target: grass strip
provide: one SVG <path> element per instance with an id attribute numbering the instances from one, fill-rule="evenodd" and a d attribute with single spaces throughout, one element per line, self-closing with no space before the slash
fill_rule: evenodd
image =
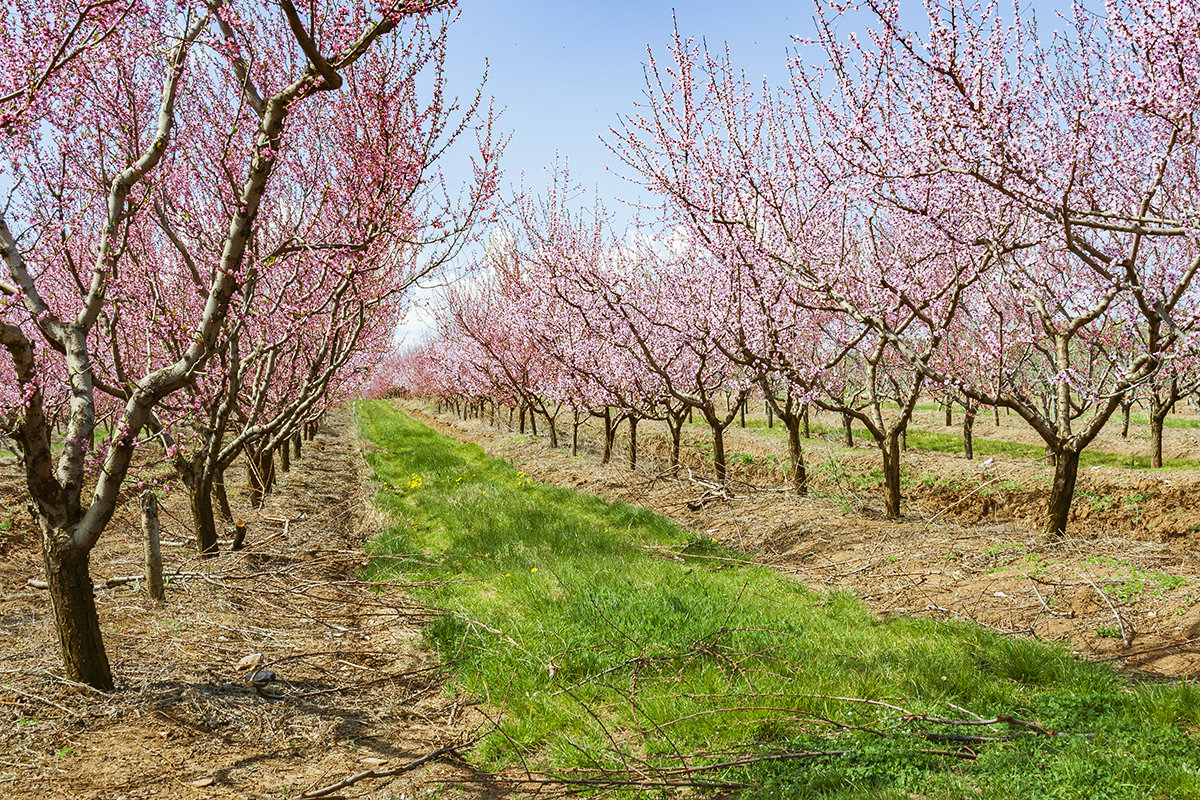
<path id="1" fill-rule="evenodd" d="M 979 425 L 973 438 L 973 450 L 976 458 L 998 456 L 1016 459 L 1043 460 L 1046 454 L 1044 446 L 990 438 L 986 435 L 991 426 Z M 961 435 L 909 428 L 906 441 L 909 449 L 930 452 L 963 453 L 964 441 Z M 1103 466 L 1137 470 L 1151 470 L 1151 459 L 1147 456 L 1127 455 L 1086 448 L 1080 456 L 1080 467 Z M 841 427 L 813 422 L 810 426 L 811 435 L 833 445 L 841 445 L 843 433 Z M 1200 470 L 1200 459 L 1163 458 L 1163 470 Z M 854 426 L 853 433 L 855 443 L 874 443 L 873 438 L 865 428 Z M 758 429 L 759 434 L 771 432 L 764 420 L 747 420 L 747 428 Z M 1188 427 L 1192 420 L 1169 419 L 1167 427 Z M 786 429 L 780 423 L 774 427 L 780 437 L 786 436 Z"/>
<path id="2" fill-rule="evenodd" d="M 379 485 L 378 504 L 395 522 L 370 545 L 370 576 L 421 584 L 413 594 L 446 612 L 427 632 L 458 688 L 502 711 L 502 735 L 490 736 L 475 754 L 484 768 L 527 767 L 573 777 L 581 788 L 627 786 L 632 794 L 662 786 L 732 788 L 752 797 L 1095 798 L 1200 797 L 1200 687 L 1188 682 L 1134 686 L 1107 666 L 1074 659 L 1061 648 L 997 635 L 974 625 L 901 617 L 877 619 L 849 593 L 816 593 L 645 510 L 542 484 L 474 446 L 446 438 L 379 401 L 359 405 L 361 433 L 377 446 L 366 454 Z"/>

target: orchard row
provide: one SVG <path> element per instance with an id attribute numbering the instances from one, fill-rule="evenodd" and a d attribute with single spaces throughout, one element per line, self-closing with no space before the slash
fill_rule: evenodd
<path id="1" fill-rule="evenodd" d="M 89 554 L 116 513 L 121 489 L 163 452 L 190 496 L 198 548 L 207 555 L 217 548 L 213 501 L 223 502 L 223 473 L 244 455 L 261 490 L 270 487 L 273 453 L 283 456 L 330 403 L 357 392 L 385 349 L 412 284 L 452 259 L 491 215 L 500 145 L 491 138 L 491 116 L 478 94 L 462 103 L 446 93 L 442 74 L 453 1 L 235 3 L 212 0 L 152 3 L 9 0 L 0 27 L 0 167 L 8 194 L 0 214 L 0 346 L 0 433 L 24 464 L 27 505 L 41 533 L 47 577 L 67 676 L 107 691 L 113 686 L 88 573 Z M 439 161 L 454 144 L 474 146 L 474 182 L 456 197 L 441 179 Z"/>
<path id="2" fill-rule="evenodd" d="M 819 40 L 797 46 L 783 88 L 760 87 L 739 72 L 728 54 L 715 54 L 677 34 L 665 61 L 650 57 L 645 105 L 606 137 L 613 154 L 662 202 L 652 222 L 617 232 L 603 206 L 575 207 L 569 176 L 561 168 L 543 199 L 516 202 L 504 235 L 494 236 L 476 274 L 444 295 L 435 339 L 392 362 L 392 383 L 433 397 L 497 400 L 554 419 L 561 409 L 603 417 L 610 437 L 614 416 L 666 421 L 677 453 L 683 417 L 693 411 L 711 426 L 716 475 L 725 477 L 723 432 L 750 393 L 763 397 L 788 430 L 796 490 L 805 487 L 799 428 L 809 407 L 840 414 L 866 427 L 882 454 L 886 512 L 900 515 L 900 443 L 919 399 L 1015 411 L 1043 439 L 1056 467 L 1044 532 L 1053 537 L 1066 531 L 1080 456 L 1115 412 L 1137 400 L 1148 404 L 1160 463 L 1162 422 L 1175 400 L 1197 391 L 1200 245 L 1197 115 L 1200 110 L 1200 17 L 1194 4 L 1137 0 L 1084 8 L 1056 35 L 996 5 L 928 4 L 927 33 L 916 35 L 896 4 L 870 1 L 844 8 L 818 4 Z"/>

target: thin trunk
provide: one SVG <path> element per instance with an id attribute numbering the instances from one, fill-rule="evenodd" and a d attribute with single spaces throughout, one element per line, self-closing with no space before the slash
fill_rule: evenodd
<path id="1" fill-rule="evenodd" d="M 200 477 L 189 487 L 189 502 L 195 533 L 197 551 L 203 556 L 209 557 L 217 554 L 218 550 L 217 535 L 212 503 L 212 481 Z"/>
<path id="2" fill-rule="evenodd" d="M 953 423 L 952 414 L 952 404 L 948 401 L 945 406 L 945 427 L 952 427 Z"/>
<path id="3" fill-rule="evenodd" d="M 1063 449 L 1056 452 L 1056 468 L 1049 501 L 1047 519 L 1042 533 L 1048 538 L 1056 538 L 1066 534 L 1077 477 L 1080 453 L 1069 449 Z"/>
<path id="4" fill-rule="evenodd" d="M 680 462 L 681 433 L 684 422 L 684 414 L 680 413 L 678 416 L 672 415 L 668 410 L 667 423 L 671 440 L 671 466 L 678 469 Z"/>
<path id="5" fill-rule="evenodd" d="M 1127 439 L 1129 430 L 1132 404 L 1122 403 L 1121 405 L 1123 418 L 1121 436 L 1123 439 Z"/>
<path id="6" fill-rule="evenodd" d="M 571 454 L 573 457 L 578 455 L 579 430 L 580 424 L 579 413 L 577 409 L 573 411 L 571 449 Z"/>
<path id="7" fill-rule="evenodd" d="M 723 428 L 718 424 L 714 424 L 710 422 L 713 436 L 713 457 L 715 470 L 718 481 L 724 483 L 727 478 L 727 469 L 724 444 Z"/>
<path id="8" fill-rule="evenodd" d="M 101 636 L 92 581 L 88 572 L 89 552 L 62 551 L 53 543 L 46 542 L 44 549 L 46 575 L 54 613 L 59 644 L 66 675 L 70 679 L 104 691 L 113 691 L 113 678 Z"/>
<path id="9" fill-rule="evenodd" d="M 532 406 L 530 406 L 528 415 L 531 433 L 533 436 L 537 436 L 538 432 L 536 422 L 536 415 Z"/>
<path id="10" fill-rule="evenodd" d="M 233 517 L 226 490 L 224 480 L 224 470 L 218 469 L 214 472 L 213 489 L 213 495 L 217 502 L 219 512 L 225 520 L 232 521 Z M 295 442 L 297 446 L 297 457 L 299 457 L 299 438 L 296 438 Z"/>
<path id="11" fill-rule="evenodd" d="M 296 460 L 300 460 L 302 456 L 302 448 L 301 441 L 302 437 L 298 431 L 292 435 L 292 443 L 294 451 L 294 457 Z"/>
<path id="12" fill-rule="evenodd" d="M 999 406 L 993 406 L 994 423 L 996 427 L 999 427 L 1001 423 L 1000 421 Z"/>
<path id="13" fill-rule="evenodd" d="M 1158 469 L 1163 466 L 1163 430 L 1166 417 L 1170 410 L 1170 403 L 1161 403 L 1152 393 L 1149 399 L 1149 417 L 1151 452 L 1151 468 Z"/>
<path id="14" fill-rule="evenodd" d="M 606 408 L 603 416 L 604 428 L 604 441 L 602 457 L 602 463 L 608 463 L 612 458 L 615 441 L 616 431 L 619 420 L 615 421 L 612 419 L 611 409 Z"/>
<path id="15" fill-rule="evenodd" d="M 261 471 L 261 463 L 260 456 L 253 450 L 246 450 L 246 468 L 251 506 L 257 508 L 262 507 L 265 491 Z"/>
<path id="16" fill-rule="evenodd" d="M 842 417 L 843 427 L 843 442 L 846 447 L 850 448 L 854 446 L 852 425 L 853 421 L 851 415 L 843 413 Z"/>
<path id="17" fill-rule="evenodd" d="M 635 470 L 637 465 L 637 426 L 640 419 L 635 415 L 630 415 L 629 420 L 629 465 L 631 470 Z"/>
<path id="18" fill-rule="evenodd" d="M 800 418 L 796 416 L 783 417 L 788 436 L 788 443 L 792 488 L 797 495 L 805 495 L 807 491 L 807 479 L 800 434 Z"/>
<path id="19" fill-rule="evenodd" d="M 286 441 L 279 446 L 280 462 L 280 468 L 282 472 L 286 473 L 290 471 L 290 449 Z"/>
<path id="20" fill-rule="evenodd" d="M 968 460 L 973 460 L 973 426 L 976 415 L 976 407 L 972 405 L 967 405 L 964 411 L 963 424 L 964 452 L 965 456 Z"/>
<path id="21" fill-rule="evenodd" d="M 900 453 L 898 440 L 899 436 L 899 431 L 891 431 L 879 443 L 883 458 L 885 515 L 889 519 L 899 519 L 901 508 L 900 475 Z"/>
<path id="22" fill-rule="evenodd" d="M 153 490 L 148 489 L 142 495 L 142 526 L 144 538 L 144 576 L 146 591 L 151 599 L 161 602 L 165 601 L 160 542 L 160 527 L 157 498 Z"/>
<path id="23" fill-rule="evenodd" d="M 740 427 L 744 429 L 746 426 L 746 411 L 747 401 L 744 397 L 739 406 Z"/>
<path id="24" fill-rule="evenodd" d="M 522 404 L 519 409 L 519 434 L 525 434 L 526 424 L 526 408 L 524 404 Z"/>
<path id="25" fill-rule="evenodd" d="M 554 449 L 558 449 L 558 434 L 555 422 L 555 418 L 550 416 L 549 414 L 545 414 L 547 422 L 549 441 L 551 448 Z"/>
<path id="26" fill-rule="evenodd" d="M 773 408 L 769 402 L 765 404 L 765 412 L 767 417 L 768 427 L 769 429 L 773 429 L 774 419 L 774 415 Z"/>
<path id="27" fill-rule="evenodd" d="M 899 447 L 901 452 L 907 452 L 907 421 L 899 433 Z"/>
<path id="28" fill-rule="evenodd" d="M 801 417 L 802 421 L 802 434 L 805 439 L 811 438 L 810 421 L 810 408 L 806 405 L 802 411 Z"/>

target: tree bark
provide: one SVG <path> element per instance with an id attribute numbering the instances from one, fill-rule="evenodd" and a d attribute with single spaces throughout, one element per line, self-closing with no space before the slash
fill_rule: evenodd
<path id="1" fill-rule="evenodd" d="M 290 449 L 286 441 L 279 446 L 280 462 L 280 468 L 282 472 L 286 473 L 290 471 Z"/>
<path id="2" fill-rule="evenodd" d="M 526 408 L 524 404 L 521 404 L 519 410 L 519 434 L 525 434 L 526 424 Z"/>
<path id="3" fill-rule="evenodd" d="M 629 415 L 629 464 L 630 470 L 635 470 L 637 466 L 637 428 L 639 419 L 636 414 Z"/>
<path id="4" fill-rule="evenodd" d="M 849 414 L 842 414 L 843 430 L 843 441 L 845 446 L 849 448 L 854 446 L 852 425 L 853 421 Z"/>
<path id="5" fill-rule="evenodd" d="M 213 490 L 213 494 L 217 502 L 219 512 L 225 520 L 232 521 L 233 516 L 225 486 L 223 470 L 219 469 L 214 472 Z M 300 439 L 296 437 L 295 441 L 297 448 L 297 457 L 299 457 L 299 443 Z"/>
<path id="6" fill-rule="evenodd" d="M 964 452 L 965 456 L 968 460 L 973 460 L 974 456 L 973 451 L 973 426 L 976 415 L 976 407 L 969 403 L 964 409 L 963 424 Z"/>
<path id="7" fill-rule="evenodd" d="M 578 456 L 579 429 L 580 425 L 579 413 L 577 409 L 573 411 L 571 449 L 571 456 Z"/>
<path id="8" fill-rule="evenodd" d="M 604 428 L 604 438 L 601 463 L 606 465 L 611 459 L 616 430 L 616 425 L 612 419 L 611 409 L 606 407 L 602 417 Z"/>
<path id="9" fill-rule="evenodd" d="M 768 427 L 769 429 L 773 429 L 774 419 L 774 415 L 773 408 L 769 402 L 765 404 L 765 412 L 767 417 Z"/>
<path id="10" fill-rule="evenodd" d="M 189 489 L 189 502 L 195 533 L 197 551 L 203 556 L 209 557 L 218 554 L 218 543 L 212 504 L 212 482 L 199 477 Z"/>
<path id="11" fill-rule="evenodd" d="M 884 488 L 885 515 L 889 519 L 899 519 L 901 515 L 900 464 L 899 431 L 892 431 L 886 435 L 880 443 L 880 447 L 883 458 Z"/>
<path id="12" fill-rule="evenodd" d="M 802 422 L 802 434 L 805 439 L 811 438 L 810 421 L 810 408 L 806 405 L 803 409 L 801 414 Z"/>
<path id="13" fill-rule="evenodd" d="M 1149 418 L 1151 453 L 1151 468 L 1158 469 L 1163 466 L 1163 431 L 1166 417 L 1170 410 L 1170 403 L 1161 403 L 1152 392 L 1149 398 Z"/>
<path id="14" fill-rule="evenodd" d="M 292 441 L 294 452 L 294 456 L 296 460 L 300 460 L 302 456 L 302 448 L 301 441 L 302 439 L 299 430 L 292 435 Z"/>
<path id="15" fill-rule="evenodd" d="M 1050 494 L 1047 519 L 1043 531 L 1045 536 L 1052 539 L 1065 535 L 1068 524 L 1070 511 L 1076 484 L 1080 453 L 1066 448 L 1055 451 L 1056 461 L 1055 475 Z"/>
<path id="16" fill-rule="evenodd" d="M 144 537 L 144 577 L 146 590 L 151 599 L 160 602 L 165 601 L 160 542 L 160 528 L 157 498 L 153 491 L 148 489 L 142 495 L 142 525 Z"/>
<path id="17" fill-rule="evenodd" d="M 667 423 L 671 440 L 671 466 L 678 469 L 680 462 L 681 434 L 685 416 L 682 412 L 677 416 L 668 411 L 667 416 Z"/>
<path id="18" fill-rule="evenodd" d="M 1121 436 L 1123 439 L 1127 439 L 1130 425 L 1131 411 L 1132 403 L 1122 403 L 1121 405 L 1123 418 Z"/>
<path id="19" fill-rule="evenodd" d="M 44 560 L 60 649 L 67 678 L 104 691 L 113 691 L 113 679 L 100 631 L 93 587 L 88 568 L 89 552 L 63 551 L 55 544 L 47 541 L 44 548 Z"/>
<path id="20" fill-rule="evenodd" d="M 260 458 L 258 454 L 249 448 L 245 454 L 247 461 L 246 465 L 247 479 L 249 487 L 250 501 L 252 507 L 260 508 L 263 503 L 265 490 L 262 478 Z"/>
<path id="21" fill-rule="evenodd" d="M 997 428 L 1001 424 L 999 411 L 999 406 L 993 406 L 994 423 Z"/>
<path id="22" fill-rule="evenodd" d="M 792 416 L 783 418 L 788 435 L 788 444 L 792 486 L 795 493 L 802 496 L 807 493 L 807 479 L 800 434 L 800 416 Z"/>
<path id="23" fill-rule="evenodd" d="M 715 470 L 718 481 L 724 483 L 727 478 L 727 468 L 724 444 L 723 428 L 718 424 L 709 423 L 712 429 L 714 450 L 713 457 Z"/>
<path id="24" fill-rule="evenodd" d="M 746 426 L 746 413 L 747 399 L 743 398 L 743 399 L 739 406 L 740 427 L 744 429 Z"/>

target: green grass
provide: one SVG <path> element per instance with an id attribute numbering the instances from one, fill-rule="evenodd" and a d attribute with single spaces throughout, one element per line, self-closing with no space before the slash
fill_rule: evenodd
<path id="1" fill-rule="evenodd" d="M 1045 446 L 987 438 L 977 434 L 973 439 L 973 448 L 976 458 L 995 456 L 1017 459 L 1039 460 L 1045 457 Z M 906 443 L 911 450 L 963 453 L 963 439 L 961 435 L 913 429 L 908 429 Z M 1149 456 L 1135 456 L 1085 449 L 1080 458 L 1080 467 L 1103 466 L 1142 470 L 1152 469 Z M 842 427 L 815 423 L 809 426 L 812 436 L 838 444 L 842 441 Z M 1200 459 L 1163 458 L 1164 469 L 1189 470 L 1200 469 Z M 873 443 L 873 438 L 865 428 L 853 427 L 853 435 L 856 443 Z M 765 423 L 756 420 L 754 426 L 748 423 L 748 427 L 764 427 Z M 781 425 L 776 425 L 782 437 L 786 432 Z M 1189 420 L 1178 420 L 1183 424 Z"/>
<path id="2" fill-rule="evenodd" d="M 579 775 L 636 763 L 644 770 L 798 751 L 838 751 L 836 755 L 729 766 L 696 778 L 747 784 L 752 797 L 1092 798 L 1200 797 L 1200 751 L 1194 736 L 1200 717 L 1200 688 L 1192 682 L 1133 687 L 1106 666 L 1076 660 L 1059 648 L 1000 636 L 966 624 L 907 618 L 876 619 L 852 595 L 817 593 L 646 511 L 538 483 L 479 449 L 441 436 L 379 401 L 360 406 L 361 432 L 378 447 L 367 454 L 379 485 L 378 503 L 394 521 L 370 546 L 372 577 L 412 583 L 411 593 L 444 612 L 427 630 L 456 687 L 502 714 L 501 732 L 487 737 L 472 755 L 483 768 L 545 769 Z M 974 746 L 976 761 L 942 754 L 960 749 L 944 736 L 992 732 L 908 718 L 886 707 L 837 698 L 883 701 L 925 715 L 949 717 L 1012 715 L 1070 735 L 1035 736 Z"/>

